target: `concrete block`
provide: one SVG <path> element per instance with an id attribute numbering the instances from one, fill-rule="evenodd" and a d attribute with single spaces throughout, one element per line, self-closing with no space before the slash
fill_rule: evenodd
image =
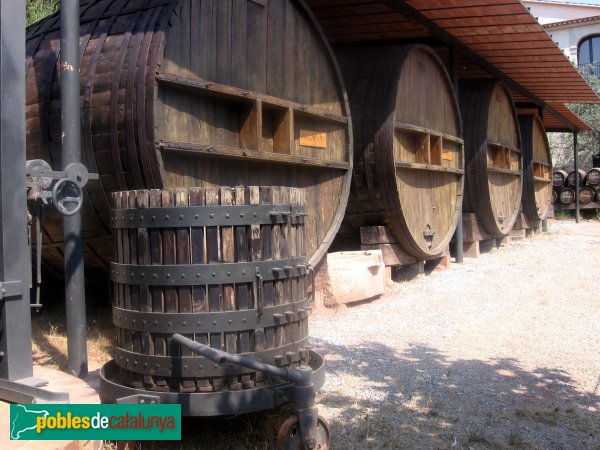
<path id="1" fill-rule="evenodd" d="M 323 302 L 325 306 L 330 307 L 370 299 L 382 295 L 384 291 L 385 268 L 381 251 L 377 250 L 370 251 L 360 251 L 331 253 L 327 255 L 327 273 L 328 283 L 324 288 Z"/>

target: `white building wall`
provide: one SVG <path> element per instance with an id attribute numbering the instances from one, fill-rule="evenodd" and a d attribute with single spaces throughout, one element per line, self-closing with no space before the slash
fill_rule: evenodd
<path id="1" fill-rule="evenodd" d="M 538 1 L 528 0 L 522 2 L 530 11 L 533 16 L 537 18 L 540 24 L 544 24 L 563 21 L 600 15 L 600 6 L 588 5 L 578 5 L 570 3 L 564 3 L 556 1 Z"/>
<path id="2" fill-rule="evenodd" d="M 592 24 L 578 24 L 568 28 L 560 29 L 548 29 L 547 31 L 552 38 L 552 40 L 558 43 L 559 48 L 561 48 L 567 57 L 568 57 L 577 65 L 577 51 L 579 42 L 585 37 L 596 34 L 600 34 L 600 23 L 594 23 Z"/>

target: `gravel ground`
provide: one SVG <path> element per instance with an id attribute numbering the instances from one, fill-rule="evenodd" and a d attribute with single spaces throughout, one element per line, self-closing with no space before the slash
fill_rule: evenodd
<path id="1" fill-rule="evenodd" d="M 596 279 L 600 271 L 600 222 L 573 223 L 562 221 L 554 224 L 548 234 L 524 240 L 483 255 L 478 259 L 466 259 L 464 265 L 452 264 L 449 270 L 413 277 L 404 273 L 405 282 L 389 284 L 385 297 L 361 305 L 319 312 L 312 317 L 310 334 L 316 349 L 325 354 L 328 378 L 318 398 L 320 413 L 330 422 L 333 434 L 332 447 L 338 449 L 395 448 L 420 449 L 492 449 L 515 448 L 546 449 L 600 449 L 600 307 Z"/>
<path id="2" fill-rule="evenodd" d="M 561 450 L 600 449 L 600 302 L 596 289 L 600 265 L 600 221 L 578 224 L 563 221 L 553 224 L 550 233 L 517 242 L 460 265 L 452 264 L 449 270 L 420 276 L 403 273 L 404 282 L 389 283 L 386 296 L 371 302 L 335 310 L 321 310 L 311 316 L 310 331 L 315 348 L 326 356 L 327 381 L 317 398 L 321 415 L 331 423 L 333 449 L 538 449 Z M 277 430 L 290 411 L 286 408 L 229 418 L 191 419 L 184 420 L 182 442 L 138 442 L 139 449 L 228 449 L 273 449 Z"/>

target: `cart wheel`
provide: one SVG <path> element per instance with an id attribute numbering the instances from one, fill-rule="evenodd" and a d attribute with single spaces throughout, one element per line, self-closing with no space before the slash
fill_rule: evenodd
<path id="1" fill-rule="evenodd" d="M 302 442 L 298 419 L 296 415 L 291 415 L 283 424 L 279 430 L 277 437 L 277 450 L 308 450 L 304 446 Z M 329 425 L 325 419 L 320 416 L 318 418 L 316 442 L 315 450 L 328 450 L 330 442 L 330 430 Z"/>

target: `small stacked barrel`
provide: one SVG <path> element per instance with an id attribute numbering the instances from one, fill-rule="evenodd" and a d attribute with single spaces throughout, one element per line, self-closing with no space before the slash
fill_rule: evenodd
<path id="1" fill-rule="evenodd" d="M 600 191 L 600 168 L 593 168 L 587 171 L 580 169 L 577 172 L 574 170 L 567 171 L 563 170 L 555 170 L 553 173 L 553 189 L 555 193 L 555 203 L 567 207 L 576 201 L 576 190 L 579 190 L 579 200 L 581 205 L 586 205 L 598 200 L 598 191 Z"/>

